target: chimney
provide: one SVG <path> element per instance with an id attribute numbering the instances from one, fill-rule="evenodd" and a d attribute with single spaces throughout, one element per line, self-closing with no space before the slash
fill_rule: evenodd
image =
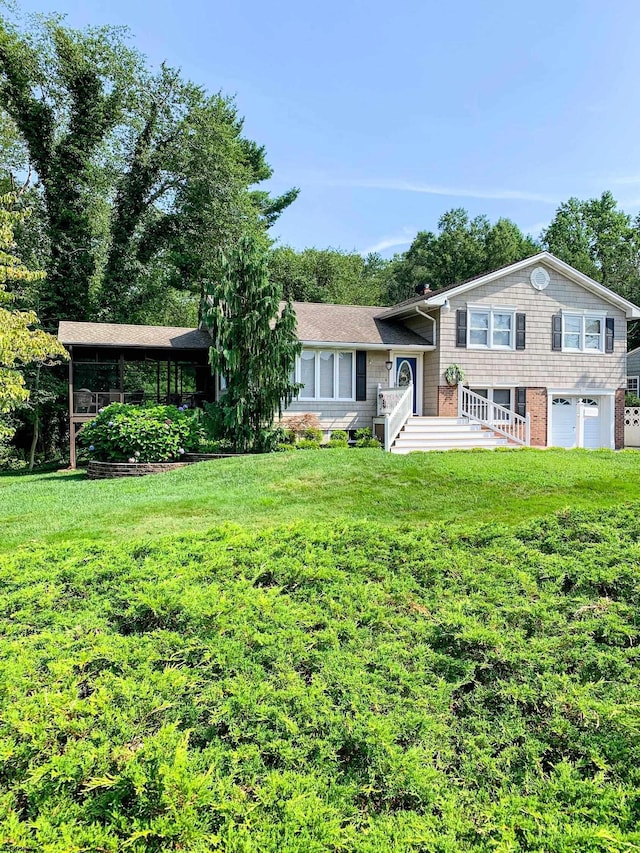
<path id="1" fill-rule="evenodd" d="M 420 296 L 425 296 L 431 293 L 430 289 L 427 285 L 423 284 L 418 284 L 414 289 L 416 294 Z"/>

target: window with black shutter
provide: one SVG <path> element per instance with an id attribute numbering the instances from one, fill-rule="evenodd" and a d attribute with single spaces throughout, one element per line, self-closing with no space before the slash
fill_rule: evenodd
<path id="1" fill-rule="evenodd" d="M 526 416 L 526 387 L 517 387 L 516 390 L 516 405 L 515 409 L 517 414 L 522 417 Z"/>
<path id="2" fill-rule="evenodd" d="M 466 309 L 458 309 L 456 313 L 456 347 L 467 347 L 467 313 Z"/>
<path id="3" fill-rule="evenodd" d="M 523 313 L 516 313 L 516 350 L 524 350 L 526 343 L 526 315 Z"/>
<path id="4" fill-rule="evenodd" d="M 356 401 L 366 401 L 367 370 L 367 355 L 366 351 L 356 351 Z"/>
<path id="5" fill-rule="evenodd" d="M 605 320 L 605 353 L 613 353 L 614 349 L 614 318 L 608 317 Z"/>
<path id="6" fill-rule="evenodd" d="M 562 314 L 557 314 L 552 316 L 552 351 L 562 351 Z"/>

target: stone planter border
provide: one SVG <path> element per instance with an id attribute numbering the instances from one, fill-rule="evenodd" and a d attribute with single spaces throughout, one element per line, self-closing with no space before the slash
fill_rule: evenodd
<path id="1" fill-rule="evenodd" d="M 165 473 L 174 470 L 193 464 L 210 460 L 238 456 L 244 454 L 222 454 L 188 453 L 183 456 L 181 461 L 175 462 L 141 463 L 118 463 L 90 461 L 87 467 L 87 478 L 93 480 L 143 476 L 151 474 Z"/>

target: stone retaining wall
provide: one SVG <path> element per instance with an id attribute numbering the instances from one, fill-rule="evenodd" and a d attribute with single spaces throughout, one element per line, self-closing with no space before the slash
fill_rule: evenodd
<path id="1" fill-rule="evenodd" d="M 181 468 L 191 464 L 217 459 L 237 456 L 243 454 L 232 454 L 220 453 L 216 454 L 202 453 L 186 453 L 179 462 L 143 463 L 115 463 L 92 461 L 87 465 L 87 479 L 105 479 L 146 475 L 151 474 L 163 473 Z"/>
<path id="2" fill-rule="evenodd" d="M 186 462 L 138 463 L 113 463 L 92 461 L 88 463 L 87 472 L 87 479 L 105 479 L 125 477 L 140 476 L 151 474 L 163 473 L 181 468 L 192 463 Z"/>

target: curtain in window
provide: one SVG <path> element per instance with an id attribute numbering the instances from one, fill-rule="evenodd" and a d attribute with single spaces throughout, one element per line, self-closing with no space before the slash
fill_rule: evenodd
<path id="1" fill-rule="evenodd" d="M 328 398 L 330 399 L 334 397 L 334 362 L 335 356 L 333 352 L 325 351 L 320 352 L 320 373 L 319 380 L 320 398 Z"/>
<path id="2" fill-rule="evenodd" d="M 316 355 L 314 351 L 302 351 L 300 358 L 300 380 L 304 386 L 301 390 L 299 395 L 301 399 L 312 399 L 316 397 L 315 374 L 315 363 Z"/>
<path id="3" fill-rule="evenodd" d="M 353 358 L 352 353 L 342 352 L 338 354 L 338 394 L 339 398 L 345 398 L 349 399 L 353 397 Z"/>

